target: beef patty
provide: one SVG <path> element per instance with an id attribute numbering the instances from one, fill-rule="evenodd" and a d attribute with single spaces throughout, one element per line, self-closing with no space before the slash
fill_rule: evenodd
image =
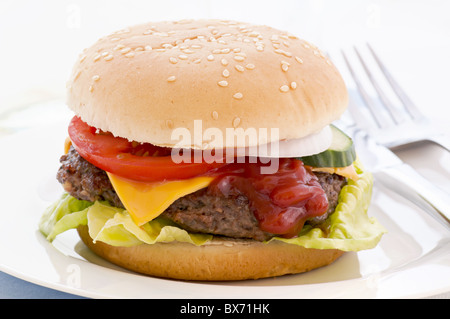
<path id="1" fill-rule="evenodd" d="M 206 233 L 236 238 L 249 238 L 262 241 L 275 236 L 261 230 L 255 217 L 250 208 L 249 201 L 245 195 L 239 195 L 226 197 L 208 194 L 207 189 L 203 189 L 178 199 L 163 212 L 162 216 L 171 220 L 187 230 L 193 232 Z M 68 153 L 60 158 L 61 166 L 57 173 L 57 178 L 67 193 L 76 198 L 93 202 L 98 200 L 110 202 L 114 207 L 124 207 L 108 178 L 106 172 L 93 165 L 81 157 L 72 146 Z M 329 206 L 328 210 L 324 215 L 310 219 L 307 223 L 317 225 L 323 222 L 334 211 L 338 201 L 339 192 L 346 183 L 345 177 L 333 174 L 315 172 L 320 184 L 324 190 L 328 200 Z"/>

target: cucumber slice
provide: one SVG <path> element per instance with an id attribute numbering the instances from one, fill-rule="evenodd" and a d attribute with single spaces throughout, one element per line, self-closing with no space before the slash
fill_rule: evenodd
<path id="1" fill-rule="evenodd" d="M 333 125 L 329 125 L 331 129 L 333 138 L 330 147 L 326 150 L 318 154 L 298 158 L 306 165 L 314 167 L 345 167 L 350 165 L 354 162 L 356 158 L 356 154 L 354 146 L 352 139 L 339 129 Z"/>

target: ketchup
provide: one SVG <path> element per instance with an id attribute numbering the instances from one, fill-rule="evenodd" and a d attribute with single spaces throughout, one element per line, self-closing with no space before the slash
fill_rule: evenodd
<path id="1" fill-rule="evenodd" d="M 304 166 L 302 161 L 296 159 L 282 158 L 279 162 L 279 170 L 273 174 L 261 174 L 262 163 L 237 163 L 229 164 L 224 172 L 209 185 L 208 192 L 228 196 L 244 195 L 249 199 L 250 207 L 259 223 L 261 230 L 288 238 L 295 237 L 302 228 L 307 219 L 324 214 L 328 209 L 328 200 L 316 176 Z"/>

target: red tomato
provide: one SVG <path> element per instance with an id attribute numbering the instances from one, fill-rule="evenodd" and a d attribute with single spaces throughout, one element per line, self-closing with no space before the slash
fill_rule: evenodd
<path id="1" fill-rule="evenodd" d="M 71 121 L 68 128 L 70 138 L 74 147 L 82 157 L 94 165 L 106 171 L 132 180 L 149 182 L 158 181 L 182 179 L 186 179 L 214 172 L 216 168 L 226 165 L 226 163 L 212 163 L 208 164 L 203 159 L 201 163 L 195 163 L 194 158 L 192 154 L 190 163 L 175 163 L 172 161 L 170 148 L 159 147 L 148 143 L 143 143 L 129 142 L 126 138 L 115 137 L 110 133 L 100 131 L 82 121 L 79 117 L 75 116 Z"/>

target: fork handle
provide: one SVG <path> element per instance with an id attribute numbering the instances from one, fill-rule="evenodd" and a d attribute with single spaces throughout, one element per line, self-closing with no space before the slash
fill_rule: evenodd
<path id="1" fill-rule="evenodd" d="M 410 166 L 406 164 L 402 164 L 393 167 L 384 169 L 374 173 L 374 177 L 381 182 L 407 199 L 410 200 L 423 209 L 448 229 L 450 229 L 450 194 L 445 192 L 441 189 L 433 184 L 418 173 Z"/>
<path id="2" fill-rule="evenodd" d="M 450 136 L 443 134 L 439 135 L 437 135 L 429 138 L 429 140 L 439 145 L 445 149 L 450 152 Z"/>

